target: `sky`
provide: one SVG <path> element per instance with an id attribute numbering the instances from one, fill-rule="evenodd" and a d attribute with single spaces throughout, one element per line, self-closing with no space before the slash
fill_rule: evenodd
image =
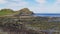
<path id="1" fill-rule="evenodd" d="M 4 9 L 4 8 L 16 10 L 19 10 L 23 8 L 28 8 L 35 13 L 60 13 L 60 0 L 0 0 L 0 9 Z"/>

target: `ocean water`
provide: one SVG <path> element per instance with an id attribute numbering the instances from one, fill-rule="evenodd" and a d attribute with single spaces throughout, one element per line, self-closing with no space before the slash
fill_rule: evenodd
<path id="1" fill-rule="evenodd" d="M 60 17 L 60 14 L 45 14 L 35 13 L 34 16 L 38 16 L 47 17 Z"/>

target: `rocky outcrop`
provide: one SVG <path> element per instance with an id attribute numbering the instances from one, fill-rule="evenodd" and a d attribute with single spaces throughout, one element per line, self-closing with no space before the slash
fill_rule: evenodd
<path id="1" fill-rule="evenodd" d="M 54 20 L 57 19 L 57 18 L 49 18 L 49 17 L 20 16 L 20 18 L 17 17 L 14 18 L 14 17 L 12 18 L 12 17 L 0 17 L 0 27 L 3 29 L 4 32 L 8 32 L 8 34 L 39 34 L 39 32 L 43 34 L 44 33 L 45 34 L 46 33 L 47 34 L 47 32 L 44 31 L 44 30 L 48 30 L 54 27 L 57 27 L 57 26 L 60 27 L 60 22 L 58 23 L 57 22 L 48 22 L 48 20 L 53 19 Z M 42 29 L 43 31 L 41 31 Z M 58 19 L 60 19 L 58 18 Z M 59 28 L 60 29 L 60 28 Z"/>
<path id="2" fill-rule="evenodd" d="M 20 23 L 19 20 L 20 19 L 14 18 L 10 18 L 4 17 L 0 17 L 0 28 L 3 28 L 1 29 L 3 33 L 6 32 L 8 34 L 38 34 L 36 31 L 32 30 L 27 30 L 25 27 L 25 25 Z"/>
<path id="3" fill-rule="evenodd" d="M 19 15 L 26 15 L 24 16 L 28 15 L 32 15 L 34 13 L 27 8 L 24 8 L 18 11 L 20 12 Z"/>

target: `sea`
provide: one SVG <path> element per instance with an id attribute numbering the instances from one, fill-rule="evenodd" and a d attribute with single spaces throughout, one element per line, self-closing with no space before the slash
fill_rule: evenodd
<path id="1" fill-rule="evenodd" d="M 46 13 L 35 13 L 34 16 L 38 16 L 47 17 L 60 17 L 60 14 L 52 14 L 48 13 L 50 14 Z"/>

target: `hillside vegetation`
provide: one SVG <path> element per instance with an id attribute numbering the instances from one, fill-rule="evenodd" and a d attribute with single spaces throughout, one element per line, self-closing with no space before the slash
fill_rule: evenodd
<path id="1" fill-rule="evenodd" d="M 0 12 L 0 16 L 5 15 L 13 14 L 14 13 L 13 10 L 9 9 L 1 9 Z"/>
<path id="2" fill-rule="evenodd" d="M 11 15 L 16 15 L 19 14 L 17 15 L 24 14 L 22 15 L 31 14 L 34 12 L 32 12 L 27 8 L 23 8 L 23 9 L 15 11 L 11 9 L 1 9 L 0 12 L 0 16 Z"/>

